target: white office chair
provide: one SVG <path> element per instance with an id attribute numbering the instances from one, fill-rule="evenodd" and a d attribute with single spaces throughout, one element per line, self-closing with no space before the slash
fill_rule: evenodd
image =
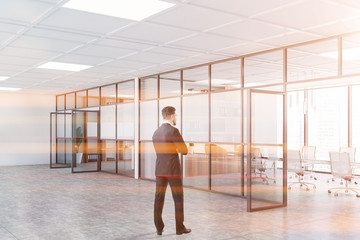
<path id="1" fill-rule="evenodd" d="M 314 146 L 303 146 L 301 151 L 301 155 L 303 166 L 306 168 L 304 169 L 308 171 L 311 173 L 310 178 L 314 178 L 314 180 L 318 180 L 317 179 L 316 177 L 311 174 L 313 174 L 314 164 L 312 161 L 316 159 L 316 147 Z"/>
<path id="2" fill-rule="evenodd" d="M 350 163 L 352 167 L 353 173 L 356 167 L 353 166 L 353 163 L 355 163 L 356 148 L 352 147 L 340 147 L 339 150 L 341 152 L 345 152 L 349 153 L 350 161 Z M 358 184 L 356 181 L 353 183 Z"/>
<path id="3" fill-rule="evenodd" d="M 262 158 L 261 152 L 260 148 L 251 148 L 252 154 L 252 164 L 254 167 L 254 171 L 255 175 L 260 175 L 256 178 L 259 178 L 263 180 L 266 184 L 269 184 L 269 180 L 272 180 L 275 184 L 276 182 L 277 181 L 273 178 L 271 178 L 267 175 L 266 171 L 269 170 L 267 166 L 266 165 L 265 159 Z"/>
<path id="4" fill-rule="evenodd" d="M 307 191 L 310 191 L 310 186 L 312 186 L 314 190 L 315 188 L 316 190 L 316 185 L 312 183 L 302 181 L 302 177 L 303 177 L 305 173 L 305 169 L 303 167 L 301 156 L 299 150 L 288 150 L 287 153 L 287 160 L 288 172 L 293 172 L 297 175 L 298 179 L 298 182 L 295 182 L 289 183 L 288 187 L 289 191 L 293 185 L 298 185 L 299 183 L 300 187 L 305 186 Z"/>
<path id="5" fill-rule="evenodd" d="M 338 192 L 342 190 L 345 190 L 345 194 L 349 192 L 349 190 L 356 193 L 356 197 L 360 197 L 359 193 L 360 189 L 348 187 L 348 182 L 350 182 L 353 176 L 352 170 L 351 166 L 349 153 L 345 152 L 330 152 L 329 155 L 330 155 L 331 167 L 331 171 L 334 177 L 338 177 L 344 179 L 346 183 L 345 187 L 338 187 L 330 188 L 327 193 L 332 193 L 332 190 L 337 190 L 334 192 L 334 196 L 338 196 Z"/>

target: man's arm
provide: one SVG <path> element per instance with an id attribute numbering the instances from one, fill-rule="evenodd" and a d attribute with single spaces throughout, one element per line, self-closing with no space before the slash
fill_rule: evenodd
<path id="1" fill-rule="evenodd" d="M 180 153 L 184 155 L 187 155 L 188 151 L 188 149 L 178 129 L 176 128 L 175 127 L 174 136 L 175 134 L 174 139 L 174 144 L 176 145 L 178 153 Z"/>

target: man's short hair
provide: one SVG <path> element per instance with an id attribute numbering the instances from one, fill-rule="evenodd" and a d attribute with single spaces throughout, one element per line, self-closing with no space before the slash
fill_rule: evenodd
<path id="1" fill-rule="evenodd" d="M 167 106 L 163 108 L 162 111 L 162 115 L 164 119 L 168 119 L 171 115 L 175 114 L 176 109 L 173 107 L 171 106 Z"/>

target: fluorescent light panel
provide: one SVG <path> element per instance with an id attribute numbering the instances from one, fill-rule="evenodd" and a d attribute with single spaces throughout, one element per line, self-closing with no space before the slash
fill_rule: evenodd
<path id="1" fill-rule="evenodd" d="M 93 66 L 88 65 L 74 64 L 58 62 L 49 62 L 38 66 L 38 68 L 55 70 L 72 71 L 76 72 L 80 71 L 93 67 Z"/>
<path id="2" fill-rule="evenodd" d="M 0 81 L 3 81 L 8 79 L 10 77 L 4 76 L 0 76 Z"/>
<path id="3" fill-rule="evenodd" d="M 63 7 L 82 11 L 105 15 L 115 17 L 138 21 L 140 21 L 148 17 L 165 10 L 175 5 L 175 4 L 170 3 L 159 0 L 71 0 L 63 5 Z"/>
<path id="4" fill-rule="evenodd" d="M 0 87 L 0 91 L 17 91 L 21 90 L 21 88 L 17 88 L 5 87 Z"/>

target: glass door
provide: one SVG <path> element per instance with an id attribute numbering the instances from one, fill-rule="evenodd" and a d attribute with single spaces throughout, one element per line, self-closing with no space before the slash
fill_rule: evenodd
<path id="1" fill-rule="evenodd" d="M 72 153 L 71 144 L 72 140 L 71 131 L 72 126 L 71 123 L 71 113 L 61 112 L 54 112 L 50 114 L 50 168 L 70 168 L 72 161 L 72 155 L 68 153 Z"/>
<path id="2" fill-rule="evenodd" d="M 249 212 L 281 207 L 287 206 L 287 183 L 286 174 L 287 170 L 285 149 L 286 143 L 286 121 L 285 94 L 281 92 L 266 91 L 258 90 L 250 90 L 249 99 L 249 105 L 248 138 L 249 142 L 247 146 L 247 171 L 248 175 L 247 188 L 247 209 Z"/>
<path id="3" fill-rule="evenodd" d="M 101 159 L 100 136 L 100 111 L 80 110 L 72 110 L 72 120 L 73 124 L 72 139 L 73 139 L 72 144 L 73 153 L 72 170 L 73 173 L 90 172 L 96 172 L 101 171 Z"/>

